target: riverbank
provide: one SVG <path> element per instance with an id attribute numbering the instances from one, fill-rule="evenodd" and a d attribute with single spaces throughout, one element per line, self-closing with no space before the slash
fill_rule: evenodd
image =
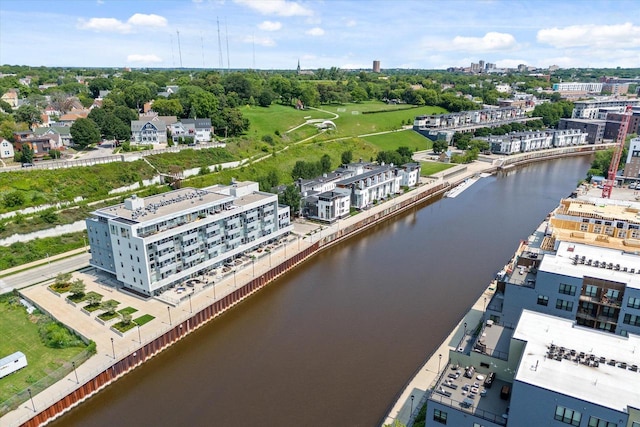
<path id="1" fill-rule="evenodd" d="M 320 241 L 324 244 L 327 237 L 333 232 L 340 230 L 344 233 L 349 224 L 356 224 L 365 219 L 373 223 L 374 219 L 371 215 L 380 213 L 412 198 L 418 194 L 418 190 L 414 190 L 379 206 L 350 218 L 350 222 L 344 222 L 328 227 L 312 223 L 300 224 L 307 228 L 305 232 L 298 234 L 299 240 L 294 240 L 272 252 L 274 265 L 279 265 L 294 252 L 299 243 L 301 250 Z M 105 327 L 104 337 L 98 344 L 98 354 L 95 358 L 98 362 L 107 360 L 112 364 L 123 357 L 128 355 L 127 346 L 132 350 L 138 347 L 138 336 L 135 330 L 128 336 L 121 339 L 108 331 Z M 251 262 L 247 268 L 238 271 L 236 277 L 228 276 L 216 285 L 214 289 L 209 288 L 206 292 L 193 296 L 193 312 L 197 313 L 205 309 L 206 301 L 210 306 L 212 290 L 216 292 L 218 299 L 228 291 L 235 292 L 233 280 L 237 279 L 237 286 L 249 279 L 253 278 Z M 159 305 L 156 310 L 157 320 L 141 328 L 142 336 L 142 342 L 146 344 L 153 336 L 154 330 L 170 329 L 170 321 L 166 305 Z M 192 325 L 194 316 L 190 314 L 190 301 L 186 300 L 170 311 L 173 318 L 174 335 L 178 334 L 177 330 L 181 325 L 183 331 Z M 256 262 L 256 276 L 263 275 L 265 264 L 268 268 L 270 255 Z M 78 374 L 81 384 L 91 378 L 90 370 L 83 370 L 81 366 L 78 370 Z M 45 402 L 40 395 L 34 397 L 36 407 L 40 409 Z M 109 340 L 110 336 L 115 338 L 115 358 L 112 352 L 111 344 Z M 144 356 L 147 350 L 143 349 L 136 357 Z M 120 292 L 116 290 L 114 296 L 121 297 Z M 387 396 L 384 400 L 383 406 L 390 400 Z M 456 180 L 464 177 L 455 175 Z M 117 372 L 120 367 L 113 368 Z M 71 375 L 72 381 L 67 381 L 76 383 Z M 379 215 L 378 220 L 383 220 Z M 80 309 L 75 309 L 78 314 Z"/>

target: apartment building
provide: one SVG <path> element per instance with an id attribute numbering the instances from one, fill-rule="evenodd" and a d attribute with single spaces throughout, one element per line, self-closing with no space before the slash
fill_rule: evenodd
<path id="1" fill-rule="evenodd" d="M 515 132 L 504 135 L 490 136 L 487 139 L 490 145 L 491 152 L 497 154 L 511 154 L 543 150 L 543 149 L 554 148 L 586 144 L 586 140 L 587 134 L 575 129 L 570 129 L 566 130 L 529 131 L 525 132 Z"/>
<path id="2" fill-rule="evenodd" d="M 640 375 L 636 353 L 640 343 L 639 336 L 619 337 L 580 327 L 573 321 L 524 309 L 515 328 L 504 328 L 487 322 L 476 340 L 469 340 L 473 350 L 462 348 L 450 351 L 449 358 L 428 396 L 426 427 L 443 425 L 476 427 L 523 426 L 635 427 L 640 426 Z M 484 353 L 482 341 L 505 349 L 498 357 Z"/>
<path id="3" fill-rule="evenodd" d="M 559 120 L 558 129 L 562 130 L 573 129 L 578 130 L 586 134 L 586 142 L 589 144 L 600 144 L 603 142 L 606 125 L 606 120 L 588 119 L 563 119 L 565 118 Z"/>
<path id="4" fill-rule="evenodd" d="M 617 335 L 640 334 L 640 218 L 640 203 L 597 199 L 565 199 L 553 213 L 545 230 L 537 230 L 529 241 L 521 246 L 507 268 L 498 275 L 498 290 L 487 307 L 486 315 L 494 322 L 504 324 L 515 324 L 524 308 L 575 321 L 578 325 L 612 333 Z"/>
<path id="5" fill-rule="evenodd" d="M 278 204 L 276 195 L 259 191 L 257 182 L 238 182 L 228 186 L 218 185 L 202 189 L 186 188 L 144 198 L 133 197 L 126 199 L 124 203 L 95 210 L 86 222 L 92 257 L 91 265 L 114 276 L 124 287 L 143 295 L 155 295 L 190 278 L 204 274 L 230 260 L 262 245 L 278 239 L 291 231 L 289 207 Z"/>
<path id="6" fill-rule="evenodd" d="M 505 107 L 501 108 L 465 111 L 457 113 L 417 116 L 414 120 L 413 129 L 417 131 L 422 131 L 432 129 L 450 129 L 467 126 L 475 126 L 479 125 L 492 126 L 496 126 L 502 123 L 507 123 L 517 119 L 526 118 L 526 109 L 522 107 Z"/>
<path id="7" fill-rule="evenodd" d="M 552 87 L 553 91 L 558 92 L 574 92 L 595 93 L 600 94 L 603 88 L 603 83 L 597 83 L 575 82 L 564 82 L 560 83 L 554 83 Z"/>
<path id="8" fill-rule="evenodd" d="M 640 178 L 640 137 L 631 139 L 627 157 L 626 162 L 624 169 L 624 176 L 630 178 Z"/>
<path id="9" fill-rule="evenodd" d="M 611 108 L 615 107 L 619 109 L 619 112 L 623 112 L 627 105 L 636 106 L 640 106 L 640 99 L 623 99 L 608 97 L 599 97 L 595 99 L 580 101 L 576 101 L 574 104 L 574 109 L 572 113 L 572 118 L 585 119 L 595 119 L 598 117 L 598 113 L 601 108 Z"/>

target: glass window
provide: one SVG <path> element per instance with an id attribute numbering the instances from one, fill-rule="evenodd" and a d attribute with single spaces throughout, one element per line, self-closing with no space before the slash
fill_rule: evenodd
<path id="1" fill-rule="evenodd" d="M 627 306 L 631 308 L 636 308 L 636 309 L 640 308 L 640 298 L 638 298 L 630 297 L 628 301 Z"/>
<path id="2" fill-rule="evenodd" d="M 567 311 L 572 311 L 573 307 L 573 302 L 560 299 L 558 299 L 556 303 L 556 308 L 559 309 Z"/>
<path id="3" fill-rule="evenodd" d="M 574 296 L 576 291 L 576 286 L 561 283 L 559 286 L 559 293 Z"/>
<path id="4" fill-rule="evenodd" d="M 593 297 L 597 297 L 598 287 L 596 286 L 591 285 L 587 285 L 585 289 L 584 295 L 586 296 Z"/>
<path id="5" fill-rule="evenodd" d="M 579 426 L 581 419 L 581 413 L 568 408 L 563 407 L 557 405 L 555 414 L 554 419 L 562 422 L 568 424 L 575 426 Z"/>
<path id="6" fill-rule="evenodd" d="M 438 422 L 442 424 L 447 424 L 447 412 L 442 411 L 435 408 L 434 413 L 434 421 Z"/>
<path id="7" fill-rule="evenodd" d="M 538 295 L 537 304 L 540 305 L 547 306 L 548 304 L 549 298 L 548 296 Z"/>
<path id="8" fill-rule="evenodd" d="M 640 326 L 640 316 L 633 315 L 629 314 L 625 314 L 624 316 L 623 323 L 628 324 L 634 326 Z"/>
<path id="9" fill-rule="evenodd" d="M 589 419 L 588 427 L 617 427 L 617 424 L 612 422 L 607 421 L 591 416 Z"/>

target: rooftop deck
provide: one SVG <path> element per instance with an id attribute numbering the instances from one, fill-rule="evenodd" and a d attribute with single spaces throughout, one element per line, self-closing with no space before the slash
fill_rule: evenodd
<path id="1" fill-rule="evenodd" d="M 504 385 L 511 388 L 511 384 L 496 379 L 490 387 L 485 386 L 484 382 L 490 371 L 484 370 L 477 370 L 473 366 L 473 371 L 469 368 L 451 364 L 446 367 L 440 379 L 437 383 L 429 399 L 460 410 L 501 425 L 506 425 L 509 400 L 501 397 L 501 391 Z"/>

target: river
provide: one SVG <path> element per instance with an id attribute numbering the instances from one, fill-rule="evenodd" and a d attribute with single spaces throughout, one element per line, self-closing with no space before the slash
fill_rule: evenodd
<path id="1" fill-rule="evenodd" d="M 51 424 L 58 426 L 150 426 L 376 426 L 412 374 L 438 346 L 512 255 L 520 239 L 526 238 L 564 196 L 568 195 L 590 167 L 587 156 L 537 163 L 480 180 L 457 197 L 426 204 L 324 252 L 221 317 L 202 328 Z"/>

